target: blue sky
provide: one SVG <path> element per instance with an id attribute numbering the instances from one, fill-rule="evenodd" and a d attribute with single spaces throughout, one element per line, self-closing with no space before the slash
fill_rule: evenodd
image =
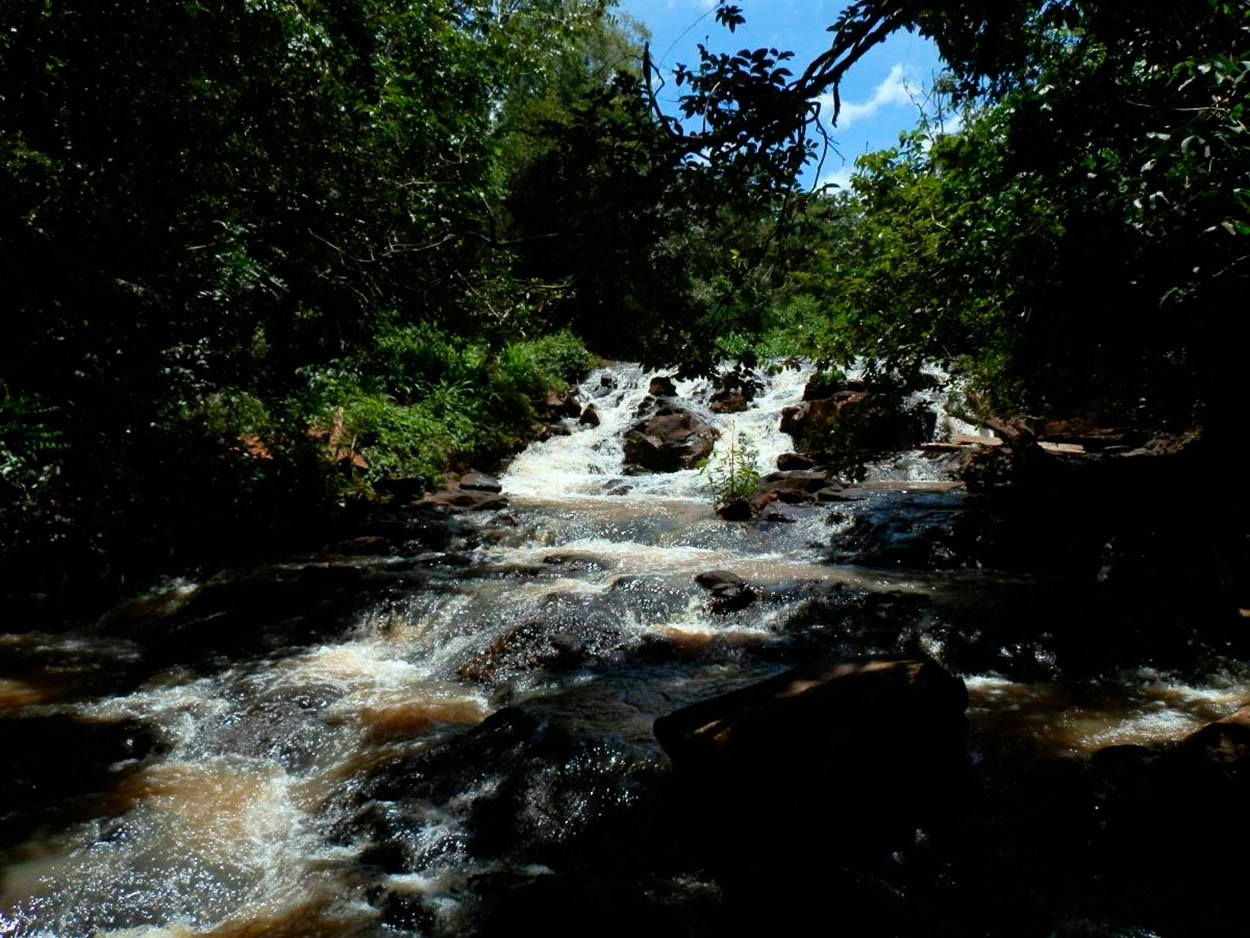
<path id="1" fill-rule="evenodd" d="M 842 0 L 735 0 L 748 20 L 732 34 L 713 19 L 714 0 L 620 0 L 619 9 L 645 25 L 651 33 L 653 58 L 668 72 L 680 62 L 693 66 L 698 63 L 697 43 L 704 42 L 715 52 L 767 46 L 796 52 L 792 69 L 799 74 L 809 61 L 829 45 L 828 27 L 842 7 Z M 919 36 L 901 31 L 873 50 L 850 70 L 841 88 L 842 114 L 830 136 L 838 151 L 828 153 L 820 181 L 847 183 L 855 156 L 896 144 L 899 132 L 915 127 L 919 113 L 914 102 L 920 100 L 941 66 L 935 46 Z M 666 104 L 677 100 L 677 87 L 670 79 L 660 98 Z M 809 168 L 807 182 L 814 182 L 815 166 Z"/>

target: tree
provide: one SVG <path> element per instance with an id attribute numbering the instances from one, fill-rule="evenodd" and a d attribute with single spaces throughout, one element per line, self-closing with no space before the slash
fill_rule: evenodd
<path id="1" fill-rule="evenodd" d="M 947 84 L 956 101 L 972 106 L 965 131 L 950 140 L 905 139 L 899 148 L 864 159 L 856 185 L 859 219 L 836 264 L 835 327 L 826 346 L 836 354 L 869 353 L 887 369 L 912 367 L 924 357 L 963 362 L 1002 405 L 1062 413 L 1084 410 L 1147 424 L 1231 429 L 1242 398 L 1229 352 L 1245 340 L 1240 316 L 1228 315 L 1245 289 L 1248 156 L 1245 116 L 1248 13 L 1244 5 L 1195 0 L 1126 17 L 1119 5 L 1086 0 L 1061 3 L 933 4 L 864 0 L 849 6 L 834 24 L 831 48 L 796 77 L 758 66 L 780 58 L 774 50 L 744 50 L 735 56 L 702 55 L 701 66 L 684 74 L 683 118 L 702 121 L 695 132 L 668 118 L 670 137 L 705 158 L 710 171 L 730 176 L 742 165 L 762 165 L 758 147 L 774 149 L 782 165 L 815 127 L 814 93 L 832 88 L 867 48 L 896 28 L 915 29 L 935 39 L 952 71 Z M 741 11 L 722 4 L 717 13 L 732 29 Z"/>
<path id="2" fill-rule="evenodd" d="M 260 525 L 279 508 L 313 504 L 321 483 L 318 455 L 306 435 L 309 397 L 319 400 L 326 372 L 366 368 L 381 334 L 428 325 L 445 340 L 503 345 L 531 291 L 512 276 L 513 258 L 496 237 L 491 211 L 506 196 L 501 113 L 556 79 L 569 36 L 587 34 L 608 14 L 604 4 L 567 1 L 434 0 L 418 4 L 365 0 L 326 5 L 298 0 L 129 0 L 112 4 L 15 0 L 0 11 L 0 274 L 6 288 L 6 340 L 0 354 L 0 444 L 46 492 L 42 498 L 4 499 L 7 543 L 73 541 L 86 547 L 134 542 L 170 525 L 220 527 L 236 516 Z M 60 442 L 34 458 L 44 427 Z"/>

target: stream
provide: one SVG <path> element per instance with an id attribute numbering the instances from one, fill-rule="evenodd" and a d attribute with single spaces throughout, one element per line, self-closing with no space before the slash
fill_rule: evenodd
<path id="1" fill-rule="evenodd" d="M 386 533 L 399 548 L 382 554 L 323 552 L 166 583 L 83 628 L 57 633 L 0 625 L 0 741 L 12 766 L 0 786 L 0 936 L 45 936 L 638 934 L 724 934 L 725 874 L 676 837 L 667 759 L 651 733 L 656 717 L 819 657 L 904 653 L 932 657 L 967 683 L 971 772 L 1006 772 L 1012 782 L 979 782 L 979 803 L 996 806 L 1052 791 L 1101 749 L 1174 743 L 1250 701 L 1250 672 L 1229 650 L 1177 633 L 1148 641 L 1151 603 L 1130 607 L 1095 581 L 994 563 L 1004 523 L 983 498 L 950 486 L 950 462 L 915 452 L 873 466 L 865 483 L 831 504 L 776 504 L 758 521 L 718 520 L 700 472 L 624 474 L 622 438 L 647 392 L 651 374 L 622 363 L 592 373 L 578 390 L 601 420 L 529 446 L 500 477 L 506 508 L 392 519 Z M 1013 895 L 986 897 L 1010 877 L 1036 874 L 1035 862 L 1010 855 L 1000 873 L 966 865 L 925 868 L 926 881 L 958 880 L 921 897 L 938 925 L 915 925 L 908 874 L 878 868 L 839 879 L 844 896 L 882 895 L 909 911 L 881 934 L 1052 934 L 1137 936 L 1196 933 L 1140 921 L 1102 880 L 1074 899 L 1084 872 L 1039 888 L 1038 908 L 1064 907 L 1049 920 Z M 764 377 L 764 388 L 743 414 L 711 413 L 708 381 L 678 381 L 678 400 L 721 431 L 718 447 L 740 432 L 751 440 L 764 473 L 794 444 L 777 429 L 781 409 L 800 401 L 810 370 L 792 367 Z M 696 575 L 729 570 L 754 588 L 754 603 L 718 613 Z M 734 823 L 765 823 L 773 793 L 763 793 Z M 938 435 L 977 431 L 939 412 Z M 958 911 L 974 892 L 985 907 L 976 916 Z M 1020 828 L 993 821 L 994 836 L 1021 837 Z"/>

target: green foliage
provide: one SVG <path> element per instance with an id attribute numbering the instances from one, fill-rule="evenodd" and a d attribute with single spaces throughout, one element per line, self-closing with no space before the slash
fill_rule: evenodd
<path id="1" fill-rule="evenodd" d="M 1080 414 L 1153 427 L 1231 429 L 1238 418 L 1235 352 L 1245 341 L 1244 317 L 1232 315 L 1250 275 L 1244 241 L 1250 230 L 1245 180 L 1250 172 L 1250 139 L 1245 122 L 1250 13 L 1243 7 L 1196 0 L 1177 10 L 1126 17 L 1114 5 L 1091 2 L 1018 18 L 1011 66 L 1001 59 L 995 81 L 965 114 L 958 134 L 942 134 L 940 120 L 929 120 L 890 149 L 860 157 L 851 195 L 834 197 L 805 221 L 821 230 L 809 255 L 797 254 L 771 313 L 779 346 L 844 363 L 858 358 L 870 375 L 906 379 L 924 360 L 941 361 L 964 375 L 989 406 L 1061 416 Z M 968 90 L 976 59 L 968 45 L 951 86 Z M 957 42 L 958 28 L 942 40 Z"/>
<path id="2" fill-rule="evenodd" d="M 731 432 L 726 443 L 716 449 L 716 453 L 701 465 L 700 471 L 706 478 L 707 487 L 716 509 L 722 511 L 732 505 L 747 501 L 759 491 L 761 476 L 758 466 L 758 452 L 744 433 Z"/>
<path id="3" fill-rule="evenodd" d="M 7 529 L 22 523 L 25 515 L 33 514 L 42 507 L 52 482 L 60 470 L 60 459 L 65 449 L 64 433 L 57 426 L 59 415 L 55 407 L 33 397 L 13 397 L 6 394 L 0 397 L 0 522 Z"/>
<path id="4" fill-rule="evenodd" d="M 544 389 L 560 389 L 564 386 L 580 381 L 595 365 L 596 359 L 588 351 L 583 343 L 567 329 L 526 342 L 513 344 L 508 348 L 514 348 L 523 354 L 540 380 Z"/>
<path id="5" fill-rule="evenodd" d="M 310 4 L 295 0 L 221 5 L 196 0 L 50 3 L 17 0 L 0 9 L 0 273 L 8 311 L 0 379 L 12 392 L 3 405 L 4 526 L 0 559 L 43 539 L 40 525 L 56 523 L 87 553 L 125 553 L 141 541 L 194 530 L 197 540 L 276 527 L 345 492 L 362 493 L 388 472 L 434 479 L 451 465 L 504 452 L 527 435 L 540 396 L 575 370 L 584 353 L 566 336 L 533 346 L 509 340 L 552 332 L 545 310 L 564 288 L 520 273 L 497 232 L 507 191 L 545 142 L 519 149 L 516 115 L 537 98 L 570 106 L 606 83 L 626 46 L 605 5 L 581 0 L 528 0 L 504 10 L 490 0 Z M 327 459 L 328 441 L 308 434 L 336 424 L 347 436 L 347 459 Z M 40 427 L 56 427 L 58 450 L 38 449 Z"/>
<path id="6" fill-rule="evenodd" d="M 433 488 L 449 469 L 490 462 L 525 442 L 536 413 L 550 391 L 563 390 L 588 371 L 594 360 L 576 338 L 564 332 L 529 341 L 509 343 L 493 355 L 485 342 L 465 340 L 428 326 L 400 327 L 379 333 L 374 347 L 353 358 L 302 371 L 307 387 L 296 397 L 293 409 L 311 429 L 324 461 L 335 468 L 328 478 L 331 494 L 338 500 L 354 495 L 371 496 L 374 484 L 389 477 L 418 478 Z"/>

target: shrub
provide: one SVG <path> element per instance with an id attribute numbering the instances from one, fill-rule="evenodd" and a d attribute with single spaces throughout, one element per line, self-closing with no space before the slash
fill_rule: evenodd
<path id="1" fill-rule="evenodd" d="M 700 471 L 707 477 L 707 485 L 713 499 L 714 507 L 719 514 L 726 515 L 743 506 L 759 491 L 761 475 L 758 468 L 758 453 L 744 433 L 731 433 L 727 445 L 703 463 Z"/>

